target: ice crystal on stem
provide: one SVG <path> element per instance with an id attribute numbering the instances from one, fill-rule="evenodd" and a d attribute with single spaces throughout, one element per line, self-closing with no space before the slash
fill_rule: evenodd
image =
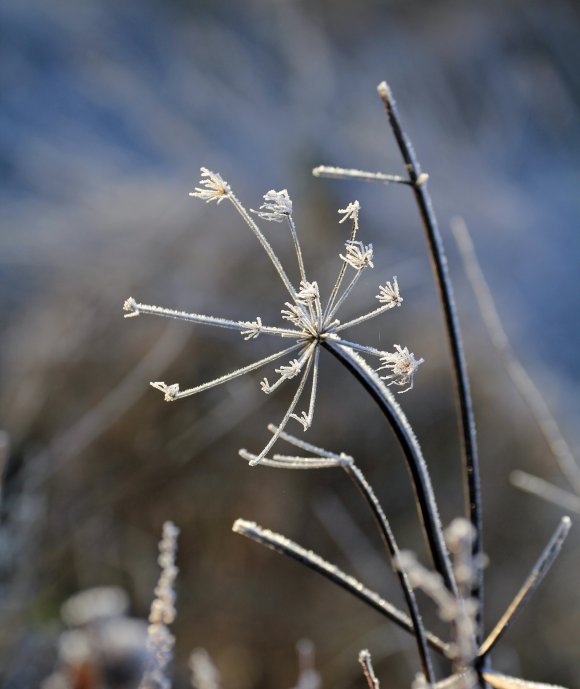
<path id="1" fill-rule="evenodd" d="M 202 179 L 199 183 L 200 186 L 196 187 L 194 191 L 188 195 L 199 198 L 207 202 L 215 200 L 218 204 L 230 195 L 230 187 L 220 175 L 211 171 L 203 167 L 201 169 Z"/>
<path id="2" fill-rule="evenodd" d="M 340 257 L 343 261 L 358 271 L 360 271 L 368 267 L 373 268 L 374 266 L 372 261 L 373 257 L 373 249 L 372 244 L 366 245 L 359 241 L 349 240 L 346 244 L 346 256 L 341 254 Z"/>
<path id="3" fill-rule="evenodd" d="M 175 640 L 168 627 L 174 620 L 176 615 L 174 586 L 178 571 L 175 565 L 175 560 L 179 530 L 172 522 L 164 522 L 162 538 L 159 544 L 159 556 L 158 561 L 161 568 L 161 574 L 155 590 L 155 598 L 151 606 L 147 641 L 148 655 L 148 666 L 139 689 L 170 689 L 171 684 L 165 673 L 166 667 L 171 659 Z"/>
<path id="4" fill-rule="evenodd" d="M 320 349 L 326 344 L 353 349 L 366 355 L 381 358 L 382 367 L 391 371 L 388 377 L 395 384 L 412 386 L 413 375 L 421 361 L 397 345 L 394 354 L 341 339 L 340 333 L 402 303 L 396 278 L 380 287 L 378 297 L 381 306 L 343 323 L 335 317 L 339 309 L 343 306 L 365 269 L 373 267 L 373 247 L 356 239 L 359 226 L 360 203 L 354 201 L 341 210 L 339 224 L 350 220 L 352 227 L 344 255 L 340 254 L 340 269 L 328 299 L 323 302 L 317 281 L 308 278 L 292 213 L 292 202 L 287 190 L 267 191 L 259 211 L 252 211 L 261 219 L 277 222 L 287 221 L 295 251 L 300 281 L 297 289 L 254 219 L 238 199 L 228 183 L 218 174 L 202 168 L 202 179 L 191 195 L 208 202 L 227 199 L 251 230 L 266 253 L 290 297 L 281 310 L 281 318 L 288 323 L 288 327 L 265 325 L 259 315 L 255 320 L 233 320 L 139 303 L 131 297 L 123 305 L 127 317 L 148 314 L 178 319 L 238 331 L 247 342 L 263 334 L 292 340 L 293 344 L 269 356 L 195 387 L 183 389 L 177 384 L 167 384 L 161 381 L 151 383 L 152 387 L 162 392 L 167 402 L 192 395 L 259 369 L 291 354 L 295 356 L 275 369 L 278 379 L 272 384 L 264 377 L 260 384 L 263 393 L 269 394 L 289 380 L 298 378 L 298 385 L 287 410 L 276 431 L 264 449 L 253 457 L 251 465 L 261 462 L 291 418 L 307 430 L 312 424 L 316 400 Z M 308 410 L 298 412 L 297 408 L 303 395 L 309 389 Z M 349 277 L 349 269 L 355 270 Z"/>
<path id="5" fill-rule="evenodd" d="M 258 211 L 252 210 L 257 216 L 268 221 L 281 222 L 292 215 L 292 202 L 286 189 L 280 191 L 270 190 L 263 196 L 265 203 L 261 205 Z"/>
<path id="6" fill-rule="evenodd" d="M 398 282 L 396 276 L 394 276 L 392 284 L 389 280 L 384 286 L 379 286 L 379 294 L 375 295 L 378 301 L 392 308 L 401 306 L 403 299 L 400 295 Z"/>
<path id="7" fill-rule="evenodd" d="M 380 358 L 382 365 L 376 371 L 388 369 L 391 373 L 380 378 L 391 381 L 388 385 L 407 386 L 401 393 L 412 389 L 414 376 L 420 364 L 425 361 L 422 359 L 416 359 L 413 353 L 409 352 L 408 348 L 395 344 L 394 346 L 396 351 L 392 353 L 387 352 L 382 354 Z"/>

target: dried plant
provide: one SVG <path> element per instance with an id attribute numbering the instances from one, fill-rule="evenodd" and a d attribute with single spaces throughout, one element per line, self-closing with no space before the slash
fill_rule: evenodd
<path id="1" fill-rule="evenodd" d="M 339 273 L 327 299 L 322 299 L 317 281 L 308 276 L 293 216 L 293 204 L 287 190 L 268 190 L 258 211 L 248 211 L 219 174 L 202 167 L 202 179 L 191 195 L 209 203 L 228 201 L 256 236 L 290 297 L 280 314 L 289 325 L 264 325 L 259 315 L 253 320 L 232 320 L 143 304 L 130 297 L 124 304 L 126 318 L 149 313 L 238 331 L 247 342 L 265 334 L 292 341 L 291 346 L 209 382 L 182 390 L 178 384 L 151 383 L 169 401 L 187 397 L 256 370 L 285 357 L 295 356 L 274 370 L 279 375 L 273 383 L 264 377 L 260 388 L 268 395 L 293 377 L 299 379 L 295 393 L 280 423 L 268 427 L 272 437 L 258 453 L 240 449 L 241 456 L 251 465 L 293 470 L 342 469 L 356 486 L 375 519 L 391 565 L 401 587 L 408 612 L 398 609 L 364 584 L 315 553 L 284 536 L 240 518 L 233 524 L 234 531 L 297 561 L 343 588 L 414 636 L 420 669 L 413 685 L 415 689 L 431 687 L 466 689 L 491 686 L 497 689 L 542 686 L 496 673 L 491 667 L 491 653 L 546 574 L 561 548 L 572 522 L 564 516 L 534 568 L 492 631 L 486 635 L 483 614 L 484 555 L 482 545 L 482 515 L 477 447 L 471 395 L 456 308 L 443 245 L 427 187 L 428 175 L 423 172 L 402 124 L 390 89 L 384 82 L 377 87 L 406 170 L 406 176 L 361 171 L 356 169 L 320 166 L 314 169 L 315 176 L 372 181 L 411 188 L 425 232 L 441 303 L 454 373 L 462 448 L 466 514 L 443 531 L 428 468 L 414 432 L 388 386 L 395 385 L 409 391 L 421 360 L 397 343 L 389 353 L 343 339 L 341 332 L 402 304 L 397 277 L 378 286 L 378 306 L 356 318 L 341 322 L 336 316 L 365 271 L 373 268 L 373 247 L 358 240 L 360 206 L 355 200 L 340 211 L 341 223 L 349 221 L 352 229 L 340 259 Z M 287 433 L 285 429 L 292 418 L 306 430 L 312 425 L 317 391 L 319 359 L 322 349 L 336 357 L 374 399 L 392 429 L 406 460 L 433 568 L 422 565 L 412 553 L 400 550 L 385 512 L 374 491 L 354 459 L 344 453 L 330 452 Z M 296 255 L 299 282 L 293 282 L 254 218 L 270 222 L 287 224 Z M 439 614 L 450 626 L 449 641 L 438 637 L 425 627 L 414 589 L 420 588 L 431 598 Z M 368 651 L 362 651 L 359 658 L 370 689 L 380 689 Z M 287 442 L 299 451 L 292 454 L 270 454 L 277 440 Z M 311 393 L 305 411 L 296 413 L 308 385 Z M 434 666 L 430 652 L 434 651 L 445 661 Z M 379 358 L 379 367 L 371 367 L 365 357 Z M 199 674 L 199 658 L 192 658 L 192 669 Z"/>

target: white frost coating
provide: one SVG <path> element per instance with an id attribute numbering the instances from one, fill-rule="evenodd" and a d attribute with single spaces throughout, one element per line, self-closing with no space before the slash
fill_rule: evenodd
<path id="1" fill-rule="evenodd" d="M 198 186 L 194 191 L 189 193 L 190 196 L 199 198 L 207 203 L 215 200 L 217 205 L 231 194 L 231 189 L 225 180 L 218 174 L 211 171 L 204 167 L 201 168 L 201 179 Z"/>
<path id="2" fill-rule="evenodd" d="M 152 603 L 151 607 L 147 637 L 148 665 L 139 689 L 170 689 L 171 684 L 166 674 L 166 667 L 171 660 L 175 640 L 169 629 L 169 625 L 174 621 L 176 613 L 175 604 L 175 582 L 178 570 L 175 564 L 175 560 L 179 530 L 172 522 L 165 522 L 163 526 L 163 534 L 159 546 L 159 556 L 158 561 L 161 567 L 161 574 L 155 590 L 155 598 Z"/>
<path id="3" fill-rule="evenodd" d="M 280 191 L 270 190 L 263 196 L 265 203 L 261 205 L 258 211 L 250 209 L 252 213 L 265 220 L 277 222 L 283 222 L 288 216 L 292 215 L 292 202 L 286 189 Z"/>
<path id="4" fill-rule="evenodd" d="M 339 255 L 342 260 L 356 270 L 360 271 L 368 267 L 373 268 L 374 266 L 372 261 L 373 257 L 373 248 L 372 244 L 365 245 L 360 241 L 352 240 L 348 240 L 345 245 L 345 255 Z"/>
<path id="5" fill-rule="evenodd" d="M 299 356 L 276 368 L 277 379 L 271 384 L 266 376 L 259 384 L 265 393 L 272 393 L 288 381 L 299 379 L 298 386 L 280 425 L 279 431 L 260 453 L 253 455 L 252 464 L 263 460 L 290 419 L 300 424 L 305 432 L 311 427 L 314 417 L 318 386 L 320 346 L 327 340 L 347 344 L 361 352 L 400 364 L 392 376 L 394 384 L 400 385 L 403 380 L 413 381 L 410 372 L 400 373 L 405 362 L 399 362 L 400 352 L 390 353 L 341 340 L 337 333 L 374 317 L 400 304 L 397 280 L 379 287 L 379 299 L 381 306 L 342 324 L 335 316 L 356 285 L 364 268 L 373 267 L 373 250 L 371 244 L 366 245 L 356 239 L 359 223 L 360 204 L 355 200 L 339 211 L 341 215 L 339 223 L 351 222 L 352 227 L 344 255 L 340 255 L 341 260 L 338 275 L 326 304 L 322 301 L 318 281 L 307 278 L 298 236 L 292 215 L 293 209 L 287 190 L 268 190 L 259 211 L 252 211 L 263 219 L 278 222 L 287 221 L 296 253 L 300 275 L 299 287 L 295 288 L 271 246 L 262 233 L 252 216 L 240 202 L 227 182 L 218 174 L 202 168 L 202 180 L 191 195 L 208 202 L 228 199 L 259 241 L 273 265 L 290 296 L 281 309 L 281 316 L 291 327 L 266 326 L 259 315 L 253 320 L 233 320 L 140 303 L 130 296 L 123 305 L 126 318 L 144 314 L 166 317 L 237 331 L 248 343 L 265 334 L 295 341 L 292 346 L 248 365 L 191 388 L 182 389 L 178 383 L 167 384 L 163 381 L 154 381 L 150 385 L 162 392 L 166 401 L 172 401 L 193 395 L 252 372 L 294 351 L 299 351 Z M 297 413 L 296 408 L 308 384 L 310 388 L 309 401 L 306 409 Z M 356 271 L 347 286 L 343 288 L 343 280 L 349 266 Z"/>

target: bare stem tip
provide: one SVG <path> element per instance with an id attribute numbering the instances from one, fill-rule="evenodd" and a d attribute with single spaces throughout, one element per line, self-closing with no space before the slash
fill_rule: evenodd
<path id="1" fill-rule="evenodd" d="M 392 94 L 391 90 L 386 81 L 383 81 L 376 87 L 380 97 L 386 102 L 392 102 Z"/>

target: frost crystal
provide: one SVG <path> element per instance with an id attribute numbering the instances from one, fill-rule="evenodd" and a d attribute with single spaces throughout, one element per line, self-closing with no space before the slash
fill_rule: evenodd
<path id="1" fill-rule="evenodd" d="M 379 286 L 379 293 L 375 296 L 381 303 L 389 305 L 392 307 L 398 307 L 403 303 L 403 299 L 400 295 L 397 277 L 393 276 L 393 282 L 388 282 L 383 286 Z"/>
<path id="2" fill-rule="evenodd" d="M 251 211 L 261 218 L 270 221 L 281 222 L 289 217 L 292 213 L 292 202 L 286 189 L 280 191 L 270 190 L 263 196 L 265 203 L 261 205 L 258 211 Z"/>
<path id="3" fill-rule="evenodd" d="M 340 257 L 343 261 L 359 272 L 368 267 L 373 268 L 374 266 L 372 261 L 373 255 L 373 248 L 372 244 L 365 245 L 359 241 L 350 240 L 346 242 L 346 256 L 341 254 Z"/>
<path id="4" fill-rule="evenodd" d="M 386 369 L 390 371 L 390 375 L 381 376 L 383 380 L 390 380 L 389 385 L 408 386 L 406 389 L 399 392 L 405 392 L 412 389 L 414 375 L 418 367 L 424 360 L 415 358 L 414 354 L 410 352 L 407 347 L 402 348 L 400 345 L 394 344 L 396 352 L 392 353 L 387 352 L 382 355 L 380 360 L 383 365 L 377 369 L 378 371 Z"/>
<path id="5" fill-rule="evenodd" d="M 195 188 L 195 190 L 188 195 L 199 198 L 207 202 L 215 200 L 218 204 L 230 195 L 230 187 L 220 175 L 211 171 L 202 166 L 201 171 L 202 178 L 199 183 L 200 186 Z"/>

